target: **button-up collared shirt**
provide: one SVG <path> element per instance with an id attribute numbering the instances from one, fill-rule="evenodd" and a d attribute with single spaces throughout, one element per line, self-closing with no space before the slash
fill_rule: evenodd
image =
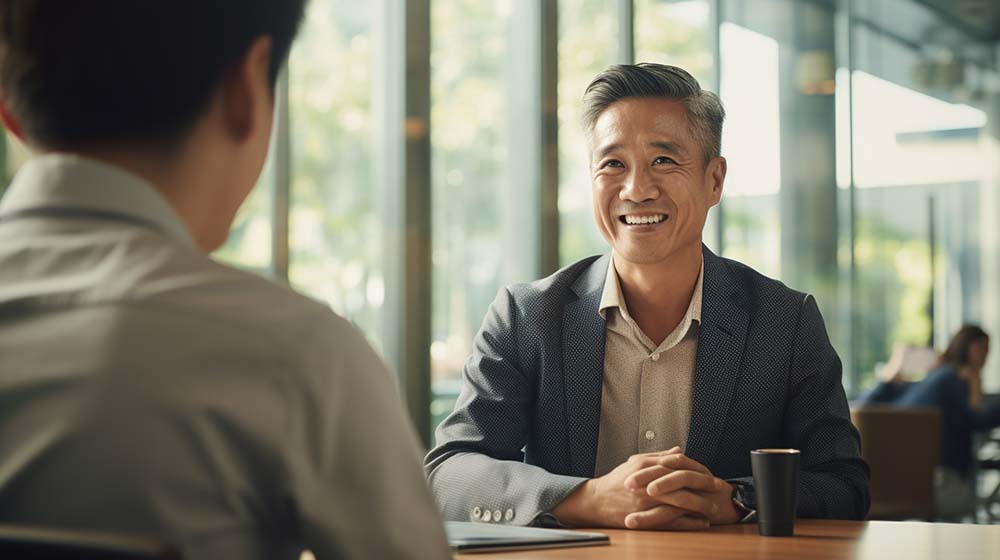
<path id="1" fill-rule="evenodd" d="M 656 344 L 641 330 L 628 311 L 612 257 L 603 290 L 599 310 L 606 323 L 604 369 L 600 423 L 595 477 L 606 474 L 635 454 L 668 450 L 675 446 L 685 447 L 690 424 L 692 385 L 701 315 L 703 268 L 699 274 L 691 300 L 681 322 L 660 344 Z"/>
<path id="2" fill-rule="evenodd" d="M 185 558 L 297 558 L 302 547 L 312 549 L 318 558 L 449 558 L 439 515 L 425 484 L 417 441 L 404 415 L 390 375 L 358 331 L 322 305 L 266 279 L 219 264 L 200 252 L 172 207 L 149 183 L 117 168 L 75 156 L 46 155 L 27 162 L 0 203 L 0 522 L 154 534 L 181 547 Z"/>

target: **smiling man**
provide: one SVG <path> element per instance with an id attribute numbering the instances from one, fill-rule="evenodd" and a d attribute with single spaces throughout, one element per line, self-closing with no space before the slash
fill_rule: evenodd
<path id="1" fill-rule="evenodd" d="M 831 345 L 815 300 L 736 262 L 716 256 L 701 244 L 707 211 L 721 200 L 727 164 L 720 152 L 724 111 L 718 98 L 680 68 L 656 64 L 610 66 L 590 84 L 584 97 L 584 124 L 589 134 L 595 223 L 612 248 L 611 254 L 586 258 L 540 281 L 501 289 L 475 341 L 455 410 L 437 429 L 437 446 L 425 459 L 430 481 L 446 519 L 499 523 L 621 527 L 637 529 L 697 529 L 751 519 L 756 505 L 749 450 L 768 447 L 790 447 L 802 450 L 798 513 L 802 517 L 862 519 L 868 510 L 868 470 L 859 453 L 859 437 L 851 423 L 841 380 L 841 364 Z"/>

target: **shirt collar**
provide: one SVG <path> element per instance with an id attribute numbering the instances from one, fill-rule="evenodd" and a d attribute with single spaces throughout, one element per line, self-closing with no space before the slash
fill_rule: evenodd
<path id="1" fill-rule="evenodd" d="M 624 318 L 630 318 L 621 289 L 620 282 L 614 263 L 615 259 L 613 254 L 609 264 L 599 307 L 599 312 L 602 318 L 607 320 L 606 310 L 610 308 L 617 308 Z M 701 320 L 704 270 L 704 259 L 703 259 L 694 290 L 687 310 L 680 325 L 685 327 L 694 321 L 700 324 Z"/>
<path id="2" fill-rule="evenodd" d="M 92 159 L 70 154 L 47 154 L 33 158 L 23 165 L 0 202 L 0 217 L 22 212 L 54 208 L 119 215 L 134 222 L 146 223 L 174 240 L 194 246 L 194 239 L 173 208 L 151 183 L 120 168 Z"/>

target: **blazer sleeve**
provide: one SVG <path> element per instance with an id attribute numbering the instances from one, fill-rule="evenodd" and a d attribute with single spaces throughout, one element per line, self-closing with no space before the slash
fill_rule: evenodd
<path id="1" fill-rule="evenodd" d="M 860 453 L 860 435 L 852 424 L 842 381 L 842 365 L 830 341 L 815 299 L 807 294 L 801 307 L 789 378 L 789 393 L 783 423 L 783 439 L 802 452 L 797 514 L 803 518 L 863 519 L 867 515 L 869 504 L 869 470 Z"/>
<path id="2" fill-rule="evenodd" d="M 536 372 L 524 370 L 519 362 L 515 302 L 509 290 L 505 288 L 499 291 L 474 342 L 472 354 L 463 372 L 463 386 L 454 410 L 436 430 L 436 447 L 425 457 L 425 466 L 432 490 L 445 519 L 459 521 L 483 521 L 516 525 L 540 524 L 552 520 L 546 513 L 558 504 L 586 479 L 555 474 L 524 462 L 524 449 L 527 443 L 531 411 L 535 401 Z"/>

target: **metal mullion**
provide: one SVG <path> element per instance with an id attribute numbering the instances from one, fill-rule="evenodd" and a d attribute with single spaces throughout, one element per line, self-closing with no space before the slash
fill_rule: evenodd
<path id="1" fill-rule="evenodd" d="M 558 202 L 559 191 L 558 100 L 558 1 L 542 2 L 539 35 L 539 49 L 537 55 L 540 62 L 539 82 L 540 108 L 540 143 L 542 150 L 540 156 L 540 244 L 539 261 L 540 276 L 547 275 L 559 269 L 559 238 L 560 232 Z"/>
<path id="2" fill-rule="evenodd" d="M 721 100 L 722 95 L 721 86 L 722 65 L 721 38 L 721 26 L 724 20 L 723 9 L 723 0 L 712 0 L 710 6 L 712 15 L 711 20 L 712 30 L 711 37 L 714 62 L 713 67 L 714 90 Z M 719 255 L 724 255 L 725 247 L 725 201 L 723 197 L 716 206 L 715 232 L 716 236 L 716 249 Z"/>
<path id="3" fill-rule="evenodd" d="M 430 59 L 431 47 L 430 0 L 405 0 L 405 17 L 403 38 L 404 58 L 404 120 L 400 129 L 404 138 L 403 171 L 402 239 L 397 239 L 403 248 L 403 303 L 399 328 L 404 329 L 401 348 L 400 373 L 406 401 L 415 427 L 426 445 L 430 442 L 431 367 L 430 354 L 432 318 L 432 276 L 431 243 L 432 236 L 431 127 L 431 74 Z"/>
<path id="4" fill-rule="evenodd" d="M 634 29 L 634 0 L 617 0 L 618 36 L 618 45 L 617 62 L 620 64 L 635 64 Z"/>
<path id="5" fill-rule="evenodd" d="M 848 221 L 847 238 L 849 261 L 847 295 L 847 314 L 848 326 L 846 363 L 848 370 L 849 389 L 852 396 L 858 393 L 860 378 L 859 350 L 860 346 L 860 319 L 856 304 L 858 297 L 858 270 L 856 256 L 857 222 L 857 204 L 854 156 L 854 139 L 855 129 L 854 122 L 853 73 L 856 66 L 854 40 L 855 13 L 853 0 L 840 0 L 836 40 L 840 43 L 839 58 L 846 70 L 846 90 L 840 95 L 846 95 L 847 127 L 847 153 L 843 157 L 847 158 L 849 175 L 847 207 L 846 212 Z"/>
<path id="6" fill-rule="evenodd" d="M 372 65 L 377 70 L 372 83 L 371 102 L 374 119 L 372 153 L 381 155 L 370 162 L 375 184 L 377 204 L 385 226 L 382 239 L 382 264 L 385 286 L 382 314 L 382 344 L 385 359 L 395 373 L 412 423 L 425 447 L 430 443 L 431 366 L 430 361 L 431 327 L 431 252 L 430 95 L 430 0 L 379 0 L 375 5 L 375 57 Z"/>

